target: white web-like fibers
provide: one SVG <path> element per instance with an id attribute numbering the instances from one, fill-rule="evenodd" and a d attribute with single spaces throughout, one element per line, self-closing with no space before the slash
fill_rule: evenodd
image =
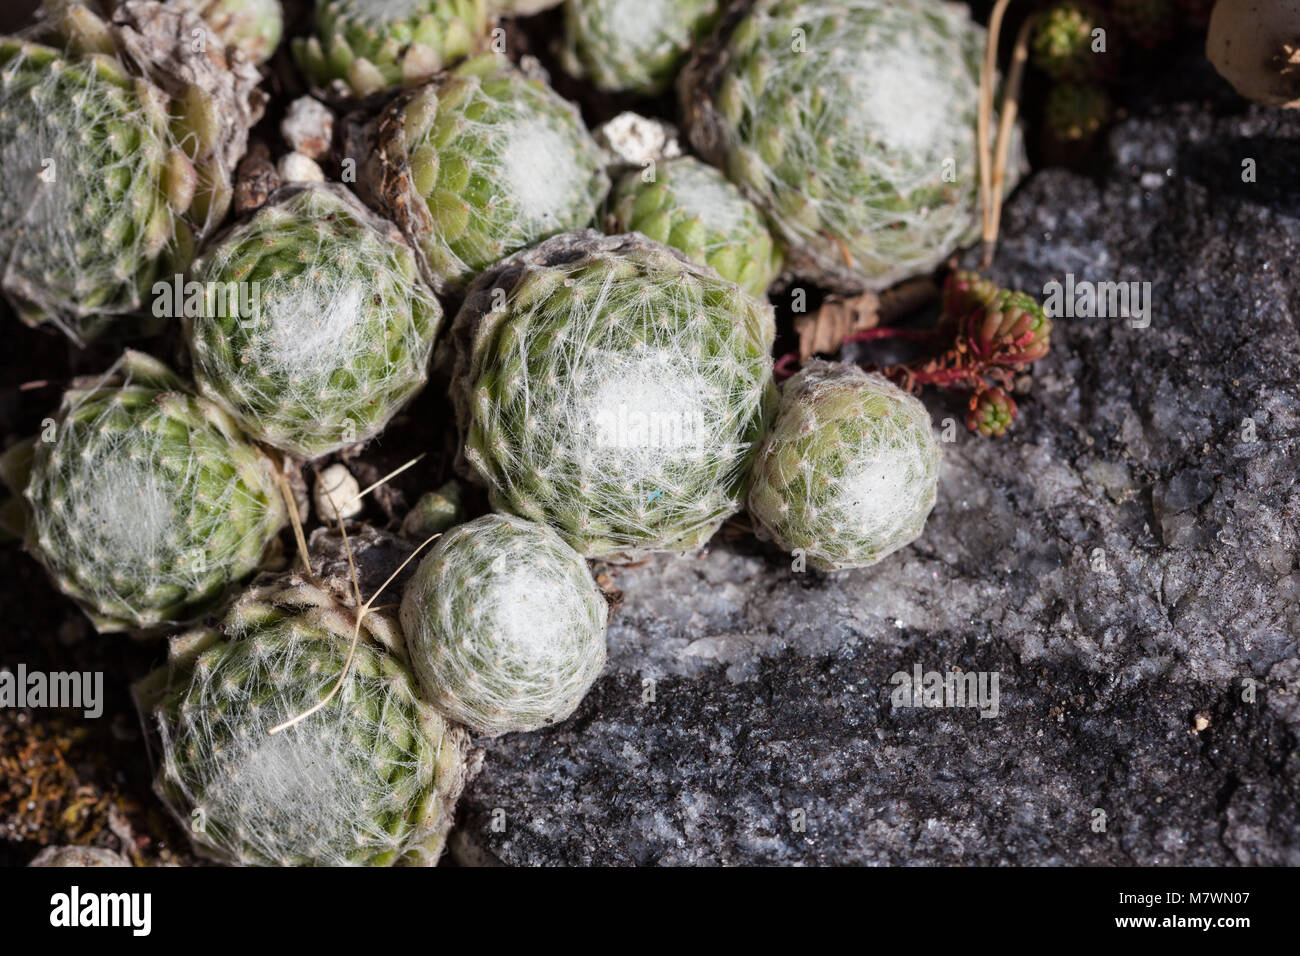
<path id="1" fill-rule="evenodd" d="M 257 570 L 286 517 L 270 461 L 244 439 L 230 419 L 214 406 L 185 392 L 181 381 L 152 359 L 129 352 L 93 386 L 67 392 L 59 411 L 54 442 L 38 441 L 25 499 L 31 504 L 31 548 L 65 592 L 80 602 L 100 630 L 147 629 L 191 619 L 223 595 L 229 585 Z"/>
<path id="2" fill-rule="evenodd" d="M 880 376 L 869 375 L 853 365 L 814 361 L 785 383 L 776 422 L 759 455 L 747 503 L 761 533 L 789 551 L 802 550 L 814 566 L 834 570 L 872 565 L 919 536 L 936 499 L 940 454 L 924 405 Z"/>
<path id="3" fill-rule="evenodd" d="M 264 306 L 276 319 L 270 325 L 258 357 L 271 367 L 295 376 L 307 371 L 318 372 L 336 367 L 336 355 L 350 353 L 358 349 L 359 320 L 362 316 L 365 290 L 361 282 L 345 276 L 334 278 L 334 282 L 294 282 L 288 288 L 271 286 Z M 318 274 L 313 279 L 324 278 Z"/>
<path id="4" fill-rule="evenodd" d="M 853 97 L 845 105 L 847 128 L 860 137 L 874 138 L 892 152 L 916 155 L 949 155 L 949 150 L 966 137 L 953 137 L 952 132 L 962 128 L 951 121 L 953 78 L 950 65 L 932 55 L 919 44 L 913 33 L 903 33 L 887 46 L 870 52 L 854 51 L 846 76 Z"/>
<path id="5" fill-rule="evenodd" d="M 97 523 L 102 541 L 110 552 L 130 563 L 145 566 L 156 565 L 170 542 L 177 514 L 172 494 L 146 462 L 110 458 L 91 468 L 102 477 L 88 487 L 85 500 L 81 507 L 81 515 Z"/>
<path id="6" fill-rule="evenodd" d="M 400 613 L 409 653 L 427 699 L 443 713 L 485 735 L 532 730 L 566 718 L 576 708 L 604 665 L 607 607 L 583 559 L 548 527 L 511 516 L 489 515 L 449 531 L 421 563 L 404 594 Z"/>
<path id="7" fill-rule="evenodd" d="M 717 234 L 735 234 L 748 226 L 748 205 L 744 198 L 717 175 L 716 171 L 692 158 L 686 158 L 669 164 L 668 186 L 678 205 L 687 213 L 700 218 L 707 228 Z"/>
<path id="8" fill-rule="evenodd" d="M 682 367 L 672 352 L 655 352 L 628 357 L 616 355 L 599 356 L 596 363 L 604 377 L 587 381 L 585 391 L 575 409 L 572 435 L 579 441 L 573 454 L 589 458 L 598 456 L 621 476 L 633 481 L 643 481 L 662 474 L 665 452 L 683 456 L 694 455 L 705 461 L 712 455 L 709 443 L 711 428 L 718 428 L 716 409 L 726 403 L 716 384 L 702 379 L 690 366 Z"/>
<path id="9" fill-rule="evenodd" d="M 633 44 L 645 48 L 650 46 L 649 39 L 663 42 L 661 37 L 666 27 L 673 24 L 676 18 L 672 3 L 665 0 L 594 0 L 591 6 L 603 8 L 608 33 L 614 36 L 629 38 Z"/>
<path id="10" fill-rule="evenodd" d="M 907 456 L 911 450 L 906 445 L 882 448 L 879 457 L 866 462 L 857 470 L 847 475 L 842 482 L 837 497 L 830 506 L 867 537 L 890 536 L 899 524 L 900 514 L 912 514 L 926 490 L 924 483 L 917 480 Z"/>
<path id="11" fill-rule="evenodd" d="M 541 119 L 528 119 L 504 131 L 505 146 L 500 160 L 506 194 L 513 199 L 527 229 L 541 233 L 566 228 L 561 213 L 571 205 L 573 197 L 582 193 L 591 174 L 573 162 L 574 136 Z"/>

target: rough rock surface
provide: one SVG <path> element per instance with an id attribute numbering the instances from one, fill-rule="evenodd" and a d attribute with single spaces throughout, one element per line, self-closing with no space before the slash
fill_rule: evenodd
<path id="1" fill-rule="evenodd" d="M 1149 327 L 1118 317 L 1060 318 L 1011 436 L 991 441 L 966 434 L 958 402 L 926 396 L 938 428 L 946 417 L 957 422 L 955 441 L 947 445 L 939 502 L 922 540 L 875 568 L 832 576 L 792 572 L 789 558 L 733 535 L 699 559 L 662 558 L 610 573 L 627 598 L 609 634 L 609 669 L 573 719 L 549 731 L 485 741 L 485 770 L 468 791 L 456 845 L 461 859 L 519 864 L 694 863 L 1300 864 L 1300 568 L 1300 115 L 1247 107 L 1201 65 L 1170 71 L 1183 92 L 1138 102 L 1110 134 L 1107 167 L 1098 178 L 1053 169 L 1030 178 L 1007 207 L 995 278 L 1034 291 L 1051 279 L 1151 282 Z M 894 708 L 890 675 L 920 669 L 997 672 L 999 716 L 983 719 L 975 709 Z M 1242 182 L 1243 160 L 1255 160 L 1256 182 Z"/>

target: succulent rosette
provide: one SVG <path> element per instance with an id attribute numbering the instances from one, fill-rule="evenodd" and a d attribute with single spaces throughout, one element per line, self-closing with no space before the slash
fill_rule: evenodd
<path id="1" fill-rule="evenodd" d="M 454 323 L 447 354 L 452 367 L 452 395 L 461 432 L 466 474 L 488 484 L 494 508 L 551 525 L 571 546 L 587 557 L 628 557 L 652 551 L 685 552 L 699 548 L 744 500 L 746 474 L 776 403 L 770 354 L 775 332 L 771 307 L 675 251 L 634 234 L 606 237 L 589 231 L 556 237 L 501 262 L 475 281 Z"/>
<path id="2" fill-rule="evenodd" d="M 239 865 L 432 865 L 440 856 L 466 774 L 467 736 L 425 703 L 394 639 L 396 626 L 377 612 L 360 617 L 332 591 L 290 574 L 254 586 L 235 603 L 217 631 L 195 631 L 173 638 L 168 665 L 138 683 L 133 692 L 145 723 L 154 732 L 159 766 L 154 787 L 204 857 Z"/>
<path id="3" fill-rule="evenodd" d="M 422 254 L 432 281 L 440 292 L 459 292 L 485 267 L 546 237 L 588 226 L 609 188 L 600 151 L 575 108 L 539 80 L 527 76 L 495 56 L 487 55 L 469 61 L 414 92 L 397 98 L 355 138 L 349 151 L 359 158 L 359 188 L 370 203 L 396 222 Z"/>
<path id="4" fill-rule="evenodd" d="M 27 37 L 0 38 L 0 253 L 0 285 L 27 323 L 54 322 L 79 343 L 101 333 L 116 316 L 140 310 L 156 278 L 188 265 L 197 241 L 211 233 L 231 206 L 233 167 L 245 151 L 249 129 L 261 115 L 264 97 L 255 89 L 260 77 L 250 60 L 227 60 L 221 50 L 195 48 L 189 40 L 194 31 L 208 32 L 196 14 L 141 0 L 127 0 L 107 22 L 79 3 L 50 4 L 47 18 Z"/>
<path id="5" fill-rule="evenodd" d="M 628 91 L 644 94 L 655 94 L 667 89 L 696 41 L 710 29 L 718 16 L 720 0 L 566 0 L 564 11 L 565 30 L 562 57 L 566 70 L 576 76 L 588 78 L 598 89 L 611 92 Z"/>
<path id="6" fill-rule="evenodd" d="M 1105 88 L 1095 83 L 1058 83 L 1049 90 L 1045 106 L 1045 117 L 1048 128 L 1056 139 L 1066 142 L 1087 140 L 1096 135 L 1109 121 L 1111 113 L 1111 100 Z"/>
<path id="7" fill-rule="evenodd" d="M 315 85 L 343 94 L 362 98 L 381 90 L 420 84 L 441 70 L 484 46 L 490 25 L 487 0 L 316 0 L 315 34 L 295 40 L 292 49 L 301 68 Z"/>
<path id="8" fill-rule="evenodd" d="M 761 536 L 771 538 L 785 551 L 802 553 L 810 565 L 827 571 L 870 566 L 919 537 L 936 499 L 941 453 L 923 404 L 882 377 L 868 374 L 856 366 L 813 360 L 783 385 L 777 420 L 757 459 L 747 505 Z"/>
<path id="9" fill-rule="evenodd" d="M 832 4 L 797 0 L 760 0 L 735 6 L 682 73 L 678 87 L 689 135 L 699 154 L 723 170 L 765 213 L 786 250 L 788 265 L 796 274 L 842 291 L 885 288 L 902 279 L 929 271 L 978 235 L 977 110 L 984 30 L 971 22 L 965 6 L 933 0 L 844 0 Z M 1019 145 L 1009 168 L 1008 190 L 1019 176 Z"/>
<path id="10" fill-rule="evenodd" d="M 401 622 L 411 660 L 427 700 L 446 716 L 488 736 L 538 729 L 571 716 L 606 662 L 605 634 L 608 607 L 583 558 L 547 526 L 512 516 L 491 514 L 448 531 L 424 559 L 403 592 Z"/>
<path id="11" fill-rule="evenodd" d="M 1094 52 L 1094 30 L 1105 29 L 1106 24 L 1101 10 L 1093 4 L 1079 0 L 1061 0 L 1041 13 L 1035 25 L 1031 45 L 1033 63 L 1055 80 L 1080 82 L 1097 77 L 1107 71 L 1109 53 Z"/>
<path id="12" fill-rule="evenodd" d="M 271 461 L 241 435 L 233 420 L 215 405 L 188 392 L 172 372 L 150 357 L 129 351 L 106 375 L 69 388 L 46 432 L 7 451 L 0 469 L 14 493 L 24 496 L 25 543 L 61 590 L 82 606 L 98 630 L 152 632 L 193 619 L 217 606 L 234 584 L 257 570 L 274 546 L 287 514 Z"/>
<path id="13" fill-rule="evenodd" d="M 717 170 L 692 157 L 680 157 L 656 165 L 652 170 L 630 170 L 620 180 L 610 198 L 611 212 L 607 218 L 606 231 L 612 233 L 636 231 L 683 252 L 693 261 L 712 267 L 724 278 L 738 283 L 754 296 L 763 296 L 781 268 L 781 253 L 768 230 L 761 212 Z"/>
<path id="14" fill-rule="evenodd" d="M 186 309 L 186 334 L 200 391 L 229 411 L 250 435 L 302 458 L 314 458 L 375 436 L 427 381 L 427 366 L 442 317 L 441 306 L 421 278 L 415 255 L 396 228 L 373 214 L 340 185 L 285 186 L 247 221 L 220 237 L 194 265 L 189 278 L 202 292 L 200 309 Z"/>
<path id="15" fill-rule="evenodd" d="M 988 370 L 1020 371 L 1049 353 L 1052 323 L 1041 304 L 1025 292 L 1003 288 L 973 272 L 960 270 L 949 275 L 943 290 L 941 323 L 944 331 L 957 337 L 966 353 L 982 362 Z"/>

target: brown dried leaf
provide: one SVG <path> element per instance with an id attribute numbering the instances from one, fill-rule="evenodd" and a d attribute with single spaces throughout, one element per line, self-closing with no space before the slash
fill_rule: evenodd
<path id="1" fill-rule="evenodd" d="M 802 315 L 796 318 L 794 323 L 799 339 L 799 358 L 802 363 L 817 354 L 834 354 L 851 334 L 877 326 L 880 321 L 880 296 L 872 291 L 848 298 L 836 296 L 829 297 L 815 313 Z"/>

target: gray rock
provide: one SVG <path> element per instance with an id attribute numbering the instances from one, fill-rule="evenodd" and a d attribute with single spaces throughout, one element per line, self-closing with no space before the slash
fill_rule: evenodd
<path id="1" fill-rule="evenodd" d="M 959 401 L 926 395 L 937 425 L 954 418 L 957 441 L 947 445 L 939 501 L 922 540 L 872 569 L 830 576 L 792 571 L 790 559 L 739 534 L 723 535 L 703 558 L 658 558 L 636 568 L 608 570 L 627 598 L 610 631 L 608 671 L 572 720 L 548 731 L 485 741 L 485 769 L 465 797 L 458 843 L 462 857 L 518 864 L 689 863 L 1300 864 L 1300 568 L 1300 167 L 1300 115 L 1244 107 L 1195 67 L 1173 72 L 1191 93 L 1139 103 L 1110 136 L 1108 167 L 1098 179 L 1057 169 L 1033 175 L 1007 207 L 995 279 L 1036 292 L 1050 279 L 1151 282 L 1150 326 L 1118 318 L 1060 318 L 1011 436 L 991 442 L 965 433 Z M 975 708 L 895 708 L 891 676 L 920 670 L 997 672 L 999 716 L 982 718 Z M 1242 182 L 1242 160 L 1256 160 L 1257 182 Z"/>

